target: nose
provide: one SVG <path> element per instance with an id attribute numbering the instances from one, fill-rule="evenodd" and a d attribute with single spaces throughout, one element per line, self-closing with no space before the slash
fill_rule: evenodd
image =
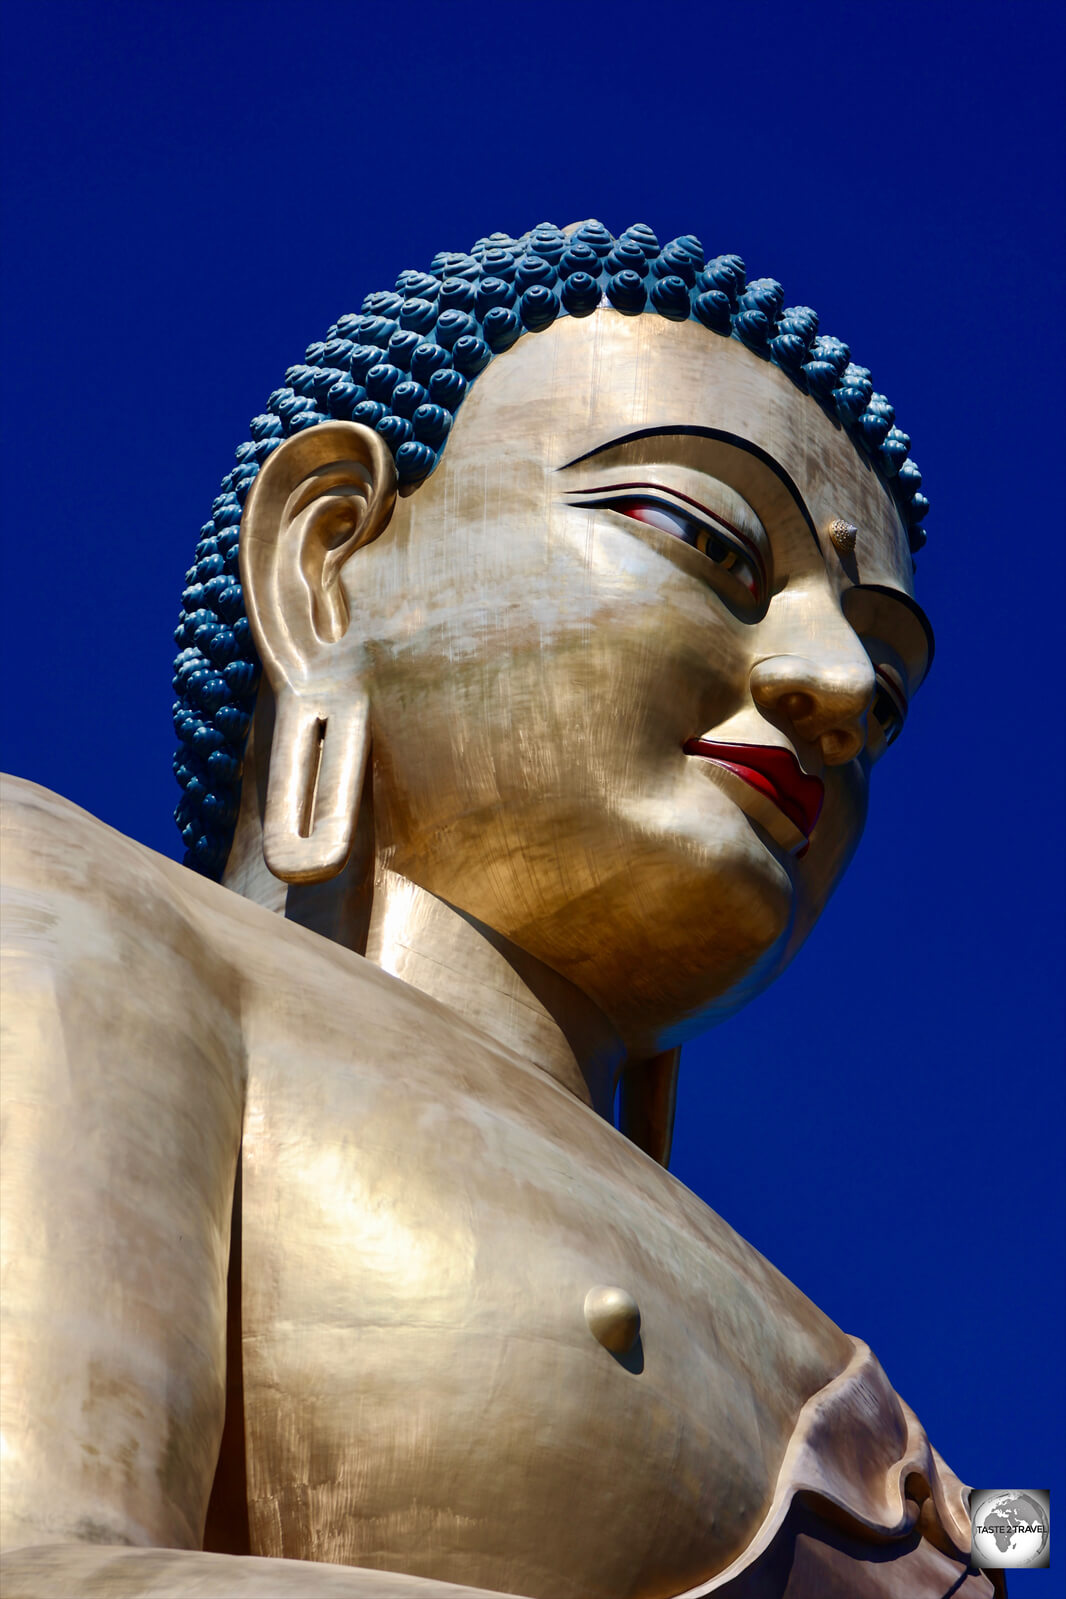
<path id="1" fill-rule="evenodd" d="M 750 676 L 751 691 L 757 705 L 772 717 L 785 718 L 802 740 L 818 745 L 826 765 L 841 765 L 854 758 L 864 746 L 866 737 L 865 719 L 875 694 L 874 666 L 849 628 L 850 644 L 822 653 L 774 655 L 755 664 Z"/>

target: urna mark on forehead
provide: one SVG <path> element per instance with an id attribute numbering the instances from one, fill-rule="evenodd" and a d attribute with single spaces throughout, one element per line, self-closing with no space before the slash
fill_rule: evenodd
<path id="1" fill-rule="evenodd" d="M 182 597 L 174 672 L 175 773 L 183 794 L 174 814 L 186 848 L 185 864 L 213 878 L 222 875 L 239 806 L 243 754 L 261 669 L 248 623 L 239 573 L 238 535 L 243 505 L 261 465 L 286 438 L 331 419 L 356 421 L 378 432 L 393 454 L 402 493 L 432 482 L 457 415 L 483 373 L 495 371 L 499 357 L 570 318 L 579 321 L 606 309 L 637 321 L 698 324 L 701 331 L 739 344 L 782 374 L 813 416 L 819 408 L 836 421 L 889 489 L 916 551 L 924 541 L 922 522 L 928 508 L 907 435 L 895 426 L 895 411 L 840 339 L 820 333 L 817 313 L 803 305 L 787 306 L 783 286 L 768 277 L 749 281 L 739 256 L 708 257 L 693 234 L 660 244 L 650 227 L 635 223 L 616 238 L 601 224 L 590 220 L 565 231 L 544 223 L 517 238 L 498 233 L 478 240 L 468 253 L 440 252 L 425 271 L 401 271 L 392 289 L 372 292 L 311 345 L 251 423 L 200 536 Z"/>
<path id="2" fill-rule="evenodd" d="M 887 488 L 842 429 L 800 395 L 785 375 L 735 342 L 712 338 L 696 322 L 670 323 L 646 317 L 628 318 L 607 310 L 586 321 L 560 320 L 547 336 L 526 342 L 484 373 L 457 418 L 440 474 L 421 491 L 424 513 L 454 474 L 486 470 L 496 479 L 538 467 L 553 474 L 587 457 L 603 470 L 623 464 L 670 462 L 718 476 L 747 498 L 768 529 L 786 512 L 795 521 L 797 504 L 823 557 L 835 565 L 831 525 L 841 519 L 857 528 L 851 580 L 884 584 L 913 594 L 913 563 L 906 530 Z"/>

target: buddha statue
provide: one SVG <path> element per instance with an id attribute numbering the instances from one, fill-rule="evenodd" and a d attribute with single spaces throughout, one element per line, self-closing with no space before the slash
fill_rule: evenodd
<path id="1" fill-rule="evenodd" d="M 78 1594 L 583 1599 L 812 1599 L 991 1595 L 997 1578 L 970 1569 L 966 1494 L 864 1344 L 842 1331 L 667 1171 L 678 1053 L 685 1041 L 757 996 L 798 952 L 859 842 L 873 768 L 895 739 L 931 660 L 932 636 L 911 588 L 926 501 L 892 408 L 812 312 L 687 236 L 662 247 L 644 225 L 614 237 L 593 222 L 486 239 L 372 295 L 287 373 L 223 483 L 185 591 L 175 680 L 184 865 L 161 858 L 42 788 L 5 784 L 4 1539 L 8 1599 Z"/>

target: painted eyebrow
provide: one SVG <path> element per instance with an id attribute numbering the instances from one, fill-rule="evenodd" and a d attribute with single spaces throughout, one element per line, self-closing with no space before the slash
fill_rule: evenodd
<path id="1" fill-rule="evenodd" d="M 618 436 L 567 462 L 555 470 L 564 471 L 628 444 L 651 438 L 698 437 L 730 445 L 754 457 L 777 477 L 790 494 L 821 557 L 823 553 L 816 527 L 795 482 L 780 464 L 764 450 L 750 441 L 729 431 L 685 424 L 668 426 L 645 428 Z"/>

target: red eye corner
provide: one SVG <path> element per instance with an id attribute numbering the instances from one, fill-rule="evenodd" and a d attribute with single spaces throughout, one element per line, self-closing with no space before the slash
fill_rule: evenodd
<path id="1" fill-rule="evenodd" d="M 674 513 L 650 502 L 633 501 L 617 507 L 626 515 L 647 525 L 658 527 L 665 531 L 674 533 L 681 537 L 686 537 L 687 527 L 690 520 L 679 513 Z"/>

